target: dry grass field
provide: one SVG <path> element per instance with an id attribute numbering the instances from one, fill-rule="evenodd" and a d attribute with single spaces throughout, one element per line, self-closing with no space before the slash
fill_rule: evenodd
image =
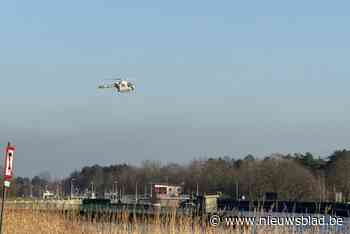
<path id="1" fill-rule="evenodd" d="M 64 215 L 57 212 L 44 212 L 36 210 L 6 210 L 3 229 L 5 234 L 64 234 L 128 234 L 144 233 L 147 234 L 160 234 L 167 233 L 171 234 L 182 233 L 204 234 L 235 233 L 257 233 L 255 234 L 270 233 L 280 234 L 289 233 L 297 233 L 297 228 L 278 226 L 274 227 L 262 226 L 257 227 L 237 228 L 210 227 L 206 221 L 201 222 L 198 218 L 185 217 L 177 218 L 173 215 L 161 218 L 159 217 L 152 218 L 142 217 L 136 220 L 130 220 L 127 214 L 120 214 L 113 217 L 112 220 L 102 217 L 102 220 L 97 221 L 92 219 L 87 220 L 75 214 Z M 302 232 L 307 234 L 316 233 L 320 233 L 320 229 L 316 228 Z M 335 231 L 326 233 L 337 233 Z"/>

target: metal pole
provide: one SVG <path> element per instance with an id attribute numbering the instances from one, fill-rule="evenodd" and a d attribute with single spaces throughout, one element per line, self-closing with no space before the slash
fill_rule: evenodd
<path id="1" fill-rule="evenodd" d="M 75 178 L 72 178 L 70 182 L 71 182 L 71 186 L 70 191 L 71 189 L 71 196 L 70 194 L 72 200 L 74 194 L 74 190 L 73 179 L 75 182 Z"/>
<path id="2" fill-rule="evenodd" d="M 71 200 L 73 196 L 73 190 L 72 186 L 73 188 L 72 180 L 74 179 L 71 179 L 70 184 L 71 185 L 70 188 L 70 196 Z"/>
<path id="3" fill-rule="evenodd" d="M 114 196 L 115 194 L 117 201 L 119 196 L 118 191 L 118 181 L 113 182 L 115 183 L 114 194 L 115 192 Z"/>
<path id="4" fill-rule="evenodd" d="M 150 198 L 152 198 L 153 192 L 152 187 L 152 183 L 150 183 Z"/>
<path id="5" fill-rule="evenodd" d="M 6 188 L 3 180 L 3 184 L 2 199 L 1 213 L 0 222 L 0 234 L 2 234 L 2 224 L 3 218 L 4 208 L 5 198 L 6 192 Z"/>
<path id="6" fill-rule="evenodd" d="M 138 194 L 137 185 L 138 185 L 136 181 L 135 195 L 135 201 L 136 205 L 138 201 Z"/>
<path id="7" fill-rule="evenodd" d="M 56 186 L 56 200 L 60 199 L 59 198 L 59 184 L 57 181 Z"/>
<path id="8" fill-rule="evenodd" d="M 236 182 L 236 200 L 240 199 L 239 198 L 239 193 L 238 182 Z"/>
<path id="9" fill-rule="evenodd" d="M 91 182 L 91 198 L 94 199 L 95 198 L 94 189 L 94 182 Z"/>
<path id="10" fill-rule="evenodd" d="M 3 219 L 4 207 L 6 192 L 5 180 L 5 176 L 2 178 L 4 178 L 2 182 L 3 183 L 2 186 L 3 190 L 2 191 L 2 203 L 1 208 L 0 225 L 0 234 L 2 234 L 2 227 Z M 6 159 L 6 154 L 5 152 L 4 163 L 4 175 L 5 175 Z M 10 147 L 10 142 L 8 142 L 8 146 L 6 147 Z"/>

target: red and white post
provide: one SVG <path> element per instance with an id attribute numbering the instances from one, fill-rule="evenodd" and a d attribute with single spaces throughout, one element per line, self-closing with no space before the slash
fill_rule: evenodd
<path id="1" fill-rule="evenodd" d="M 6 189 L 10 187 L 13 174 L 13 161 L 14 157 L 15 147 L 8 143 L 8 144 L 5 150 L 5 157 L 3 182 L 2 199 L 1 211 L 0 224 L 0 234 L 2 233 L 2 223 L 4 210 L 4 206 L 6 194 Z"/>

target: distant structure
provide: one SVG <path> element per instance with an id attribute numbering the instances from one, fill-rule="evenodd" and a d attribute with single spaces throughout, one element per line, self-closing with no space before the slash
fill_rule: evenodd
<path id="1" fill-rule="evenodd" d="M 49 191 L 50 190 L 46 190 L 43 194 L 44 195 L 42 195 L 44 200 L 55 199 L 56 197 L 54 193 Z"/>
<path id="2" fill-rule="evenodd" d="M 336 192 L 335 195 L 335 202 L 339 203 L 343 202 L 343 194 L 340 192 Z"/>
<path id="3" fill-rule="evenodd" d="M 109 199 L 113 201 L 117 201 L 119 197 L 118 198 L 118 193 L 114 192 L 105 192 L 104 194 L 104 198 L 107 199 Z"/>
<path id="4" fill-rule="evenodd" d="M 170 207 L 179 207 L 181 201 L 180 196 L 182 192 L 182 188 L 181 186 L 166 184 L 168 183 L 153 183 L 155 184 L 151 184 L 151 204 L 156 205 Z"/>
<path id="5" fill-rule="evenodd" d="M 91 191 L 88 192 L 88 197 L 92 199 L 96 199 L 95 188 L 94 189 L 94 184 L 95 183 L 91 182 Z"/>

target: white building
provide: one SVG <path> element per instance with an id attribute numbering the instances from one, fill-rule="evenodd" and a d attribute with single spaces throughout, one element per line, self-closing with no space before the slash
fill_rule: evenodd
<path id="1" fill-rule="evenodd" d="M 55 199 L 56 198 L 55 194 L 51 192 L 48 190 L 46 190 L 43 194 L 43 199 L 46 199 L 44 200 L 49 199 Z"/>

